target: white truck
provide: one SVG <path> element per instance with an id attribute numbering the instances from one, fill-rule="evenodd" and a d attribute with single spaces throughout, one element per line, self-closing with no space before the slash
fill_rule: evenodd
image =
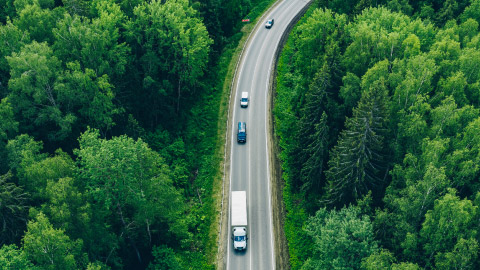
<path id="1" fill-rule="evenodd" d="M 239 251 L 246 250 L 247 244 L 248 235 L 247 234 L 248 230 L 247 217 L 247 210 L 246 191 L 232 191 L 231 196 L 231 227 L 233 243 L 234 249 Z"/>

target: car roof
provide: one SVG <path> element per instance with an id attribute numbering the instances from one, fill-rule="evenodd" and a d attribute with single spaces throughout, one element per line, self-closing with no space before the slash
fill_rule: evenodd
<path id="1" fill-rule="evenodd" d="M 244 130 L 246 127 L 246 123 L 244 122 L 238 122 L 238 126 L 239 130 Z"/>

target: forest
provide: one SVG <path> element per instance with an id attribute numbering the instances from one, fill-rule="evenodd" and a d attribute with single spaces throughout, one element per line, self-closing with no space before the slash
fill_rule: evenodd
<path id="1" fill-rule="evenodd" d="M 373 270 L 454 269 L 479 269 L 480 179 L 480 1 L 427 0 L 423 1 L 393 0 L 327 1 L 319 0 L 314 3 L 293 30 L 279 58 L 276 92 L 274 102 L 275 130 L 281 150 L 280 156 L 285 184 L 283 193 L 286 209 L 285 232 L 288 241 L 291 269 L 358 269 Z"/>
<path id="2" fill-rule="evenodd" d="M 242 20 L 246 15 L 254 21 L 274 0 L 151 0 L 0 0 L 0 269 L 214 269 L 218 235 L 217 204 L 214 193 L 219 178 L 223 152 L 219 153 L 225 136 L 218 131 L 225 109 L 225 93 L 231 90 L 223 86 L 232 55 L 244 34 Z"/>
<path id="3" fill-rule="evenodd" d="M 227 106 L 224 83 L 231 57 L 243 36 L 241 18 L 257 18 L 274 0 L 0 0 L 0 269 L 215 269 L 217 215 L 215 191 L 223 155 L 216 155 L 224 141 L 221 125 Z M 285 227 L 292 269 L 479 269 L 480 184 L 480 0 L 359 0 L 314 0 L 309 10 L 293 30 L 279 58 L 274 107 L 275 129 L 281 151 L 286 213 Z"/>

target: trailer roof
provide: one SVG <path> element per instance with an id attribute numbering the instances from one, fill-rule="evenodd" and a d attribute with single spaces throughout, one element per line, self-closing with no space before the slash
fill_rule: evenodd
<path id="1" fill-rule="evenodd" d="M 232 219 L 232 226 L 247 226 L 247 219 L 246 198 L 246 191 L 232 191 L 232 213 L 231 211 Z"/>

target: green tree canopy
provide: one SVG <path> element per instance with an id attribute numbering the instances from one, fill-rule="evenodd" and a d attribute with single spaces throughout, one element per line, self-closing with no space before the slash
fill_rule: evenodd
<path id="1" fill-rule="evenodd" d="M 395 258 L 392 253 L 387 250 L 380 250 L 363 259 L 362 261 L 361 268 L 363 270 L 391 270 L 392 266 L 392 264 L 396 261 Z"/>
<path id="2" fill-rule="evenodd" d="M 72 134 L 76 135 L 88 125 L 99 128 L 106 131 L 114 125 L 112 117 L 122 111 L 113 104 L 114 95 L 112 91 L 113 86 L 109 82 L 108 76 L 104 75 L 100 77 L 91 69 L 81 70 L 79 62 L 67 63 L 67 70 L 63 71 L 61 67 L 61 62 L 53 53 L 52 49 L 45 43 L 33 43 L 23 47 L 21 52 L 12 54 L 7 59 L 11 67 L 9 85 L 11 92 L 9 99 L 16 104 L 14 112 L 20 120 L 21 131 L 28 132 L 46 141 L 61 141 L 69 138 Z"/>
<path id="3" fill-rule="evenodd" d="M 386 155 L 386 149 L 384 144 L 384 140 L 386 125 L 388 118 L 387 107 L 387 92 L 385 87 L 384 80 L 379 80 L 372 87 L 362 93 L 362 97 L 357 108 L 354 109 L 353 117 L 346 120 L 346 128 L 341 134 L 337 146 L 335 146 L 331 154 L 331 158 L 328 163 L 329 168 L 326 174 L 328 185 L 326 192 L 326 202 L 336 205 L 353 202 L 367 194 L 369 190 L 378 190 L 382 186 L 386 171 L 386 165 L 384 162 Z"/>
<path id="4" fill-rule="evenodd" d="M 35 42 L 24 46 L 19 53 L 14 52 L 11 56 L 6 57 L 10 66 L 10 73 L 9 88 L 11 91 L 10 98 L 11 102 L 17 104 L 14 108 L 17 116 L 21 119 L 20 123 L 23 131 L 31 132 L 31 134 L 42 134 L 43 138 L 56 139 L 63 139 L 70 132 L 72 123 L 76 120 L 72 114 L 65 114 L 61 111 L 60 104 L 58 104 L 54 88 L 55 81 L 60 73 L 60 61 L 54 56 L 50 47 L 45 43 L 39 43 Z M 53 125 L 53 128 L 48 129 L 46 128 Z"/>
<path id="5" fill-rule="evenodd" d="M 81 193 L 77 187 L 74 179 L 70 177 L 66 177 L 58 179 L 48 179 L 45 189 L 45 194 L 46 202 L 41 206 L 41 210 L 49 219 L 54 226 L 63 230 L 71 237 L 86 239 L 87 243 L 89 241 L 90 225 L 91 217 L 90 206 L 85 195 Z"/>
<path id="6" fill-rule="evenodd" d="M 15 242 L 23 232 L 27 220 L 28 202 L 28 194 L 24 192 L 22 188 L 11 182 L 11 174 L 10 172 L 4 175 L 0 175 L 0 225 L 1 223 L 0 245 L 10 244 Z"/>
<path id="7" fill-rule="evenodd" d="M 143 107 L 148 108 L 148 115 L 144 115 L 145 119 L 151 117 L 155 118 L 162 117 L 170 118 L 179 112 L 182 96 L 188 97 L 197 85 L 197 81 L 203 74 L 208 60 L 209 48 L 212 42 L 205 27 L 199 18 L 196 11 L 189 5 L 189 1 L 183 0 L 176 0 L 156 1 L 144 3 L 134 8 L 134 16 L 126 25 L 126 36 L 136 58 L 135 66 L 137 69 L 133 76 L 138 80 L 141 91 L 135 94 L 142 98 Z M 158 99 L 163 102 L 154 102 Z"/>
<path id="8" fill-rule="evenodd" d="M 449 189 L 449 192 L 435 202 L 434 208 L 426 213 L 424 222 L 420 231 L 421 241 L 424 242 L 425 256 L 427 266 L 431 263 L 430 259 L 435 258 L 440 261 L 441 269 L 447 269 L 457 268 L 466 269 L 475 269 L 478 252 L 478 243 L 476 239 L 478 232 L 475 226 L 478 219 L 478 207 L 473 205 L 471 201 L 465 199 L 461 200 L 455 195 L 455 190 Z M 451 265 L 447 267 L 447 262 Z"/>
<path id="9" fill-rule="evenodd" d="M 52 47 L 57 57 L 65 63 L 74 62 L 79 62 L 81 70 L 91 69 L 100 77 L 106 74 L 110 78 L 114 80 L 119 80 L 124 73 L 127 62 L 127 56 L 129 49 L 125 42 L 121 41 L 119 30 L 127 19 L 117 4 L 105 1 L 95 1 L 91 4 L 98 10 L 98 16 L 91 19 L 76 15 L 65 14 L 63 18 L 56 23 L 56 27 L 52 30 L 55 37 L 55 41 Z"/>
<path id="10" fill-rule="evenodd" d="M 113 218 L 115 222 L 115 232 L 120 238 L 124 238 L 134 250 L 138 261 L 142 261 L 141 254 L 137 246 L 151 246 L 156 243 L 166 243 L 187 237 L 186 225 L 181 215 L 184 210 L 179 192 L 173 187 L 169 169 L 164 163 L 163 159 L 157 153 L 153 151 L 140 139 L 136 141 L 125 136 L 115 137 L 110 140 L 100 139 L 98 130 L 88 130 L 79 138 L 80 148 L 76 150 L 80 167 L 80 177 L 85 181 L 89 196 L 97 202 L 99 210 L 98 214 Z M 151 232 L 152 227 L 164 229 Z"/>
<path id="11" fill-rule="evenodd" d="M 13 109 L 11 104 L 8 100 L 8 98 L 3 98 L 0 102 L 0 174 L 6 173 L 8 169 L 8 164 L 7 153 L 5 148 L 7 143 L 7 140 L 13 138 L 18 131 L 18 123 L 15 119 Z"/>
<path id="12" fill-rule="evenodd" d="M 155 258 L 153 262 L 149 265 L 148 269 L 151 270 L 169 269 L 174 270 L 178 270 L 182 269 L 180 264 L 175 256 L 175 254 L 172 249 L 165 246 L 161 246 L 157 247 L 154 247 L 153 252 L 153 254 Z"/>
<path id="13" fill-rule="evenodd" d="M 46 200 L 47 196 L 46 189 L 48 181 L 57 181 L 61 178 L 74 176 L 73 175 L 76 166 L 70 156 L 66 153 L 58 150 L 55 156 L 46 158 L 28 165 L 24 169 L 24 174 L 20 179 L 20 183 L 25 186 L 26 190 L 31 193 L 37 202 Z"/>
<path id="14" fill-rule="evenodd" d="M 51 224 L 48 219 L 43 213 L 39 213 L 34 220 L 30 221 L 27 226 L 27 231 L 23 239 L 23 246 L 28 259 L 32 261 L 35 265 L 42 267 L 44 269 L 60 270 L 61 269 L 72 269 L 72 270 L 80 268 L 86 263 L 86 254 L 81 252 L 82 246 L 83 245 L 81 240 L 72 241 L 67 235 L 65 235 L 63 230 L 55 229 Z"/>
<path id="15" fill-rule="evenodd" d="M 11 138 L 13 134 L 17 132 L 18 130 L 18 122 L 15 120 L 12 106 L 10 102 L 9 103 L 8 98 L 3 98 L 0 102 L 0 120 L 1 118 L 0 127 L 0 144 L 2 144 L 6 143 L 7 139 Z"/>
<path id="16" fill-rule="evenodd" d="M 52 9 L 54 1 L 52 0 L 34 0 L 30 1 L 16 0 L 15 5 L 17 10 L 18 16 L 13 19 L 13 23 L 20 29 L 28 33 L 32 39 L 40 43 L 45 42 L 52 44 L 53 38 L 52 30 L 55 26 L 56 22 L 63 12 L 62 9 Z"/>
<path id="17" fill-rule="evenodd" d="M 0 98 L 4 98 L 8 93 L 7 83 L 9 79 L 10 75 L 10 69 L 7 61 L 6 56 L 10 56 L 14 52 L 18 52 L 27 42 L 28 44 L 30 40 L 28 32 L 20 30 L 18 27 L 13 24 L 10 19 L 4 24 L 0 24 L 0 89 Z"/>
<path id="18" fill-rule="evenodd" d="M 328 158 L 328 169 L 315 176 L 315 180 L 326 178 L 321 203 L 328 203 L 337 207 L 357 203 L 361 210 L 372 218 L 376 234 L 383 251 L 373 253 L 363 260 L 362 269 L 478 269 L 478 226 L 468 221 L 477 216 L 476 211 L 470 211 L 466 201 L 474 196 L 480 188 L 478 183 L 480 158 L 479 138 L 480 74 L 480 47 L 479 20 L 480 0 L 447 1 L 361 0 L 356 1 L 316 1 L 294 29 L 282 52 L 279 62 L 274 114 L 280 143 L 283 174 L 286 185 L 284 193 L 287 210 L 286 226 L 292 269 L 298 269 L 302 261 L 305 269 L 335 269 L 318 264 L 317 253 L 307 254 L 315 248 L 299 233 L 291 228 L 307 223 L 304 215 L 319 205 L 313 198 L 319 194 L 298 188 L 299 179 L 310 173 L 322 161 L 317 157 Z M 318 145 L 313 143 L 323 110 L 328 115 L 329 155 L 311 155 Z M 371 117 L 374 100 L 382 100 L 375 114 L 378 118 Z M 373 196 L 372 204 L 360 199 L 371 190 Z M 449 195 L 448 188 L 458 189 L 458 195 Z M 312 91 L 312 87 L 330 89 L 323 92 Z M 382 88 L 381 95 L 372 94 L 374 88 Z M 334 102 L 318 101 L 330 99 Z"/>
<path id="19" fill-rule="evenodd" d="M 23 134 L 16 137 L 15 139 L 9 140 L 6 147 L 8 163 L 10 168 L 15 175 L 20 178 L 24 177 L 26 168 L 31 165 L 39 161 L 43 160 L 46 156 L 45 154 L 40 152 L 43 150 L 43 143 L 34 140 L 30 135 Z"/>
<path id="20" fill-rule="evenodd" d="M 353 207 L 349 207 L 336 211 L 337 210 L 328 211 L 324 208 L 320 209 L 315 216 L 311 217 L 305 225 L 305 229 L 314 240 L 315 243 L 312 257 L 302 266 L 302 269 L 360 269 L 362 259 L 369 257 L 372 253 L 376 252 L 378 248 L 373 236 L 373 227 L 368 217 L 360 215 L 360 209 Z"/>
<path id="21" fill-rule="evenodd" d="M 0 249 L 0 268 L 5 269 L 14 269 L 35 270 L 35 269 L 39 270 L 39 268 L 35 267 L 28 259 L 24 251 L 18 248 L 14 245 L 3 245 Z"/>

